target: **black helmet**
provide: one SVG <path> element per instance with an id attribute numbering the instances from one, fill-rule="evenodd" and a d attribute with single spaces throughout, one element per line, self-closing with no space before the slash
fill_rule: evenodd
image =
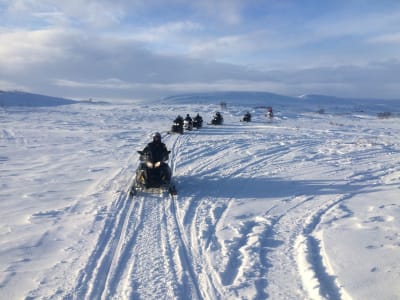
<path id="1" fill-rule="evenodd" d="M 158 132 L 157 132 L 153 134 L 153 141 L 156 142 L 161 142 L 161 134 Z"/>

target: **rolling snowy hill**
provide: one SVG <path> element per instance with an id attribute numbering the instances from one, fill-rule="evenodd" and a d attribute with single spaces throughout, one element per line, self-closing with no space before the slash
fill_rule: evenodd
<path id="1" fill-rule="evenodd" d="M 47 97 L 34 102 L 40 107 L 0 107 L 0 185 L 0 299 L 335 299 L 395 299 L 399 296 L 400 265 L 399 215 L 400 157 L 400 101 L 325 98 L 321 96 L 288 97 L 266 93 L 204 93 L 169 97 L 156 102 L 89 105 L 78 102 L 72 105 L 50 106 Z M 156 194 L 131 197 L 127 193 L 139 160 L 136 151 L 143 149 L 154 131 L 159 131 L 171 153 L 170 163 L 178 190 L 176 198 Z M 201 129 L 178 135 L 167 134 L 176 115 L 201 113 L 206 123 L 218 109 L 226 119 L 223 126 L 207 125 Z M 246 110 L 253 114 L 253 122 L 239 122 Z M 265 117 L 266 106 L 274 107 L 275 116 L 272 120 Z M 226 109 L 221 109 L 220 102 L 226 102 Z"/>
<path id="2" fill-rule="evenodd" d="M 33 107 L 53 106 L 66 105 L 76 103 L 76 101 L 71 100 L 62 98 L 46 96 L 45 95 L 35 94 L 18 91 L 0 91 L 0 107 L 14 106 Z"/>

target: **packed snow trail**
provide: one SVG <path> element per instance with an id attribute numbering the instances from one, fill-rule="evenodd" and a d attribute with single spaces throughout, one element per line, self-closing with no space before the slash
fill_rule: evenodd
<path id="1" fill-rule="evenodd" d="M 191 266 L 190 257 L 184 241 L 181 235 L 174 200 L 164 193 L 159 195 L 139 192 L 137 196 L 130 195 L 127 189 L 113 202 L 112 212 L 106 220 L 94 251 L 90 257 L 86 266 L 81 272 L 76 287 L 66 298 L 87 299 L 100 299 L 121 298 L 134 299 L 138 298 L 151 299 L 159 297 L 182 299 L 187 297 L 201 299 L 199 287 L 194 271 Z M 173 146 L 171 156 L 172 160 L 175 152 Z"/>

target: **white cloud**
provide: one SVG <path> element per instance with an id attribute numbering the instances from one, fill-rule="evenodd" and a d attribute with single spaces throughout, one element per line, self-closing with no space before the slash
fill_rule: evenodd
<path id="1" fill-rule="evenodd" d="M 120 23 L 120 19 L 124 16 L 125 6 L 121 1 L 108 1 L 85 0 L 87 1 L 75 0 L 62 1 L 54 0 L 13 0 L 15 1 L 6 2 L 3 17 L 13 21 L 13 23 L 20 25 L 18 26 L 26 27 L 26 21 L 55 25 L 66 24 L 85 24 L 94 27 L 101 28 Z"/>
<path id="2" fill-rule="evenodd" d="M 356 11 L 352 11 L 352 13 L 347 12 L 339 15 L 337 12 L 333 12 L 320 18 L 317 18 L 306 21 L 304 28 L 306 28 L 308 33 L 310 34 L 310 38 L 327 40 L 329 38 L 352 36 L 352 37 L 367 38 L 378 33 L 390 31 L 400 26 L 400 12 L 398 11 L 387 12 L 377 11 L 373 11 L 365 13 L 359 13 Z"/>
<path id="3" fill-rule="evenodd" d="M 149 26 L 145 27 L 133 28 L 129 28 L 129 32 L 123 35 L 139 42 L 151 43 L 154 42 L 163 42 L 166 44 L 171 44 L 172 41 L 176 41 L 182 39 L 184 35 L 199 32 L 203 29 L 202 25 L 198 23 L 190 21 L 181 21 L 177 22 L 170 22 L 160 25 L 152 27 Z"/>
<path id="4" fill-rule="evenodd" d="M 40 30 L 36 31 L 26 31 L 0 32 L 0 65 L 3 70 L 7 70 L 10 72 L 19 72 L 33 66 L 56 61 L 56 60 L 61 59 L 64 54 L 64 50 L 57 45 L 57 38 L 63 33 L 58 30 Z"/>
<path id="5" fill-rule="evenodd" d="M 239 0 L 221 0 L 217 1 L 213 0 L 204 0 L 202 1 L 193 1 L 193 5 L 199 10 L 199 12 L 211 18 L 219 21 L 226 24 L 231 25 L 237 25 L 243 22 L 242 9 L 247 1 Z"/>
<path id="6" fill-rule="evenodd" d="M 318 89 L 319 93 L 343 90 L 347 93 L 365 91 L 372 95 L 374 89 L 388 96 L 394 95 L 394 79 L 400 76 L 398 60 L 388 63 L 371 65 L 369 61 L 385 61 L 390 58 L 400 59 L 398 45 L 400 41 L 400 35 L 397 30 L 400 20 L 399 12 L 384 14 L 377 12 L 367 14 L 370 18 L 342 14 L 337 16 L 333 13 L 320 18 L 299 21 L 273 19 L 248 20 L 243 9 L 249 2 L 239 1 L 196 1 L 172 0 L 166 5 L 162 0 L 137 1 L 119 0 L 73 0 L 67 1 L 45 0 L 17 0 L 11 2 L 0 0 L 3 9 L 0 13 L 0 23 L 7 27 L 0 28 L 0 86 L 20 86 L 28 89 L 52 90 L 53 94 L 74 92 L 83 94 L 98 93 L 134 94 L 149 95 L 153 93 L 207 89 L 219 90 L 230 89 L 241 90 L 264 89 L 286 93 L 313 93 L 312 88 Z M 175 6 L 185 6 L 185 15 L 174 10 Z M 140 22 L 134 17 L 142 17 L 147 22 Z M 388 86 L 387 92 L 382 91 L 382 86 Z M 273 65 L 277 71 L 271 71 Z"/>
<path id="7" fill-rule="evenodd" d="M 368 40 L 370 43 L 387 44 L 400 44 L 400 32 L 396 32 L 398 33 L 393 33 L 380 35 L 373 37 Z"/>
<path id="8" fill-rule="evenodd" d="M 18 84 L 17 83 L 4 80 L 0 80 L 0 90 L 20 90 L 29 91 L 29 87 Z"/>
<path id="9" fill-rule="evenodd" d="M 217 59 L 221 59 L 230 55 L 228 53 L 238 52 L 245 44 L 246 39 L 242 36 L 236 35 L 229 36 L 224 36 L 216 38 L 208 38 L 204 39 L 196 40 L 191 43 L 189 52 L 191 56 L 200 58 L 205 57 Z"/>

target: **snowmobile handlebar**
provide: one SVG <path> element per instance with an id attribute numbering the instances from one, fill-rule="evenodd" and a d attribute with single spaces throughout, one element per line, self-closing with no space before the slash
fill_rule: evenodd
<path id="1" fill-rule="evenodd" d="M 136 152 L 139 154 L 140 154 L 140 159 L 141 161 L 145 161 L 152 160 L 152 156 L 151 152 L 139 151 Z M 169 149 L 166 154 L 162 159 L 163 162 L 167 161 L 169 159 L 169 155 L 171 152 Z"/>

